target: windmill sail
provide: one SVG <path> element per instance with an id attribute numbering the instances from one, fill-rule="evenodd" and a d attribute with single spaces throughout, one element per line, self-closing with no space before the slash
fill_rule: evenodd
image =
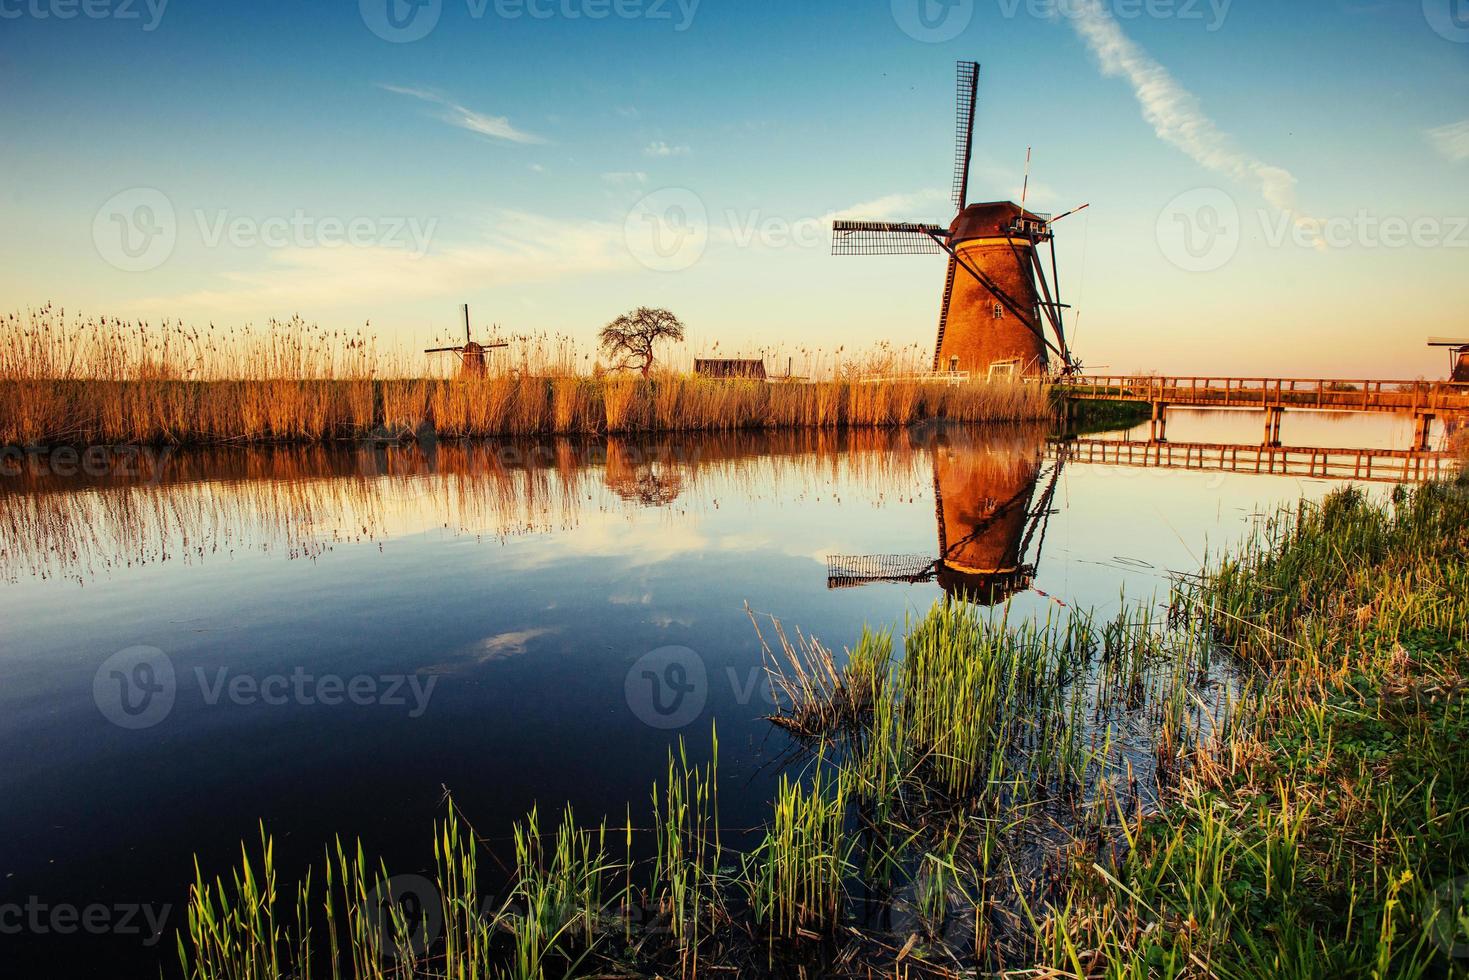
<path id="1" fill-rule="evenodd" d="M 947 230 L 937 225 L 926 224 L 838 220 L 833 223 L 833 255 L 876 255 L 941 253 L 946 251 L 937 239 L 948 234 Z"/>
<path id="2" fill-rule="evenodd" d="M 978 79 L 980 67 L 977 62 L 964 61 L 958 63 L 956 105 L 956 158 L 953 185 L 953 201 L 961 212 L 966 207 L 968 180 L 972 157 L 974 119 Z"/>

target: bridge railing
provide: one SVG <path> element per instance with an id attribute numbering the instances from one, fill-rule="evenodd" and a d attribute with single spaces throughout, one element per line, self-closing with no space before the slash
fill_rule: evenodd
<path id="1" fill-rule="evenodd" d="M 1266 378 L 1192 376 L 1150 376 L 1100 375 L 1062 378 L 1056 382 L 1061 390 L 1080 398 L 1147 401 L 1181 405 L 1211 405 L 1247 408 L 1289 407 L 1356 410 L 1387 410 L 1419 413 L 1469 409 L 1469 383 L 1415 380 Z"/>

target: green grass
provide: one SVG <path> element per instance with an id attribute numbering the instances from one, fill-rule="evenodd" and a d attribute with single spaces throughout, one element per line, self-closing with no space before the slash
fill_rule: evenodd
<path id="1" fill-rule="evenodd" d="M 1462 694 L 1469 661 L 1469 495 L 1462 483 L 1396 491 L 1382 503 L 1349 489 L 1269 520 L 1252 543 L 1215 563 L 1183 600 L 1204 628 L 1256 668 L 1248 709 L 1253 721 L 1203 759 L 1164 811 L 1129 835 L 1129 856 L 1111 868 L 1098 864 L 1078 869 L 1071 912 L 1050 922 L 1047 959 L 1060 962 L 1062 949 L 1092 949 L 1086 972 L 1106 976 L 1338 977 L 1391 978 L 1463 976 L 1469 929 L 1465 903 L 1451 893 L 1469 869 L 1469 717 Z"/>

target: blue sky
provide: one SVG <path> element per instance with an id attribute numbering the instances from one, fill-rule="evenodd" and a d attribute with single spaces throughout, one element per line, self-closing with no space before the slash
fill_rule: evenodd
<path id="1" fill-rule="evenodd" d="M 1442 373 L 1442 357 L 1423 348 L 1424 335 L 1469 333 L 1469 13 L 1464 0 L 1286 3 L 1174 0 L 896 0 L 765 2 L 706 0 L 435 0 L 396 11 L 419 40 L 386 41 L 385 0 L 327 3 L 83 0 L 0 0 L 0 307 L 10 311 L 51 301 L 91 313 L 229 324 L 300 315 L 329 327 L 371 325 L 387 342 L 413 348 L 452 329 L 461 301 L 512 331 L 591 338 L 600 325 L 632 305 L 668 305 L 690 325 L 690 352 L 932 344 L 943 267 L 939 257 L 830 257 L 826 225 L 833 214 L 949 222 L 955 60 L 982 61 L 972 200 L 1017 197 L 1027 146 L 1034 148 L 1030 203 L 1043 211 L 1092 206 L 1057 226 L 1064 298 L 1078 306 L 1077 347 L 1088 365 L 1121 370 L 1380 376 Z M 694 230 L 674 255 L 650 254 L 644 235 Z M 930 4 L 940 41 L 905 33 L 919 3 Z M 159 231 L 142 254 L 118 253 L 119 236 Z"/>

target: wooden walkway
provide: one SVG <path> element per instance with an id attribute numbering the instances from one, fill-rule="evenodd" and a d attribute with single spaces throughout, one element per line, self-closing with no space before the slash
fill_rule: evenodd
<path id="1" fill-rule="evenodd" d="M 1116 440 L 1112 439 L 1076 439 L 1053 441 L 1053 450 L 1067 461 L 1089 464 L 1279 475 L 1375 482 L 1421 482 L 1457 472 L 1457 456 L 1444 452 L 1357 448 L 1283 447 L 1230 444 Z"/>
<path id="2" fill-rule="evenodd" d="M 1241 409 L 1285 408 L 1424 415 L 1441 415 L 1469 411 L 1469 383 L 1462 382 L 1320 379 L 1127 376 L 1076 376 L 1057 380 L 1058 389 L 1067 397 L 1078 400 L 1134 401 L 1181 407 L 1211 407 Z"/>
<path id="3" fill-rule="evenodd" d="M 1469 383 L 1445 381 L 1407 381 L 1318 379 L 1130 376 L 1077 376 L 1057 379 L 1057 389 L 1067 401 L 1123 401 L 1151 403 L 1152 409 L 1150 437 L 1158 442 L 1167 439 L 1167 410 L 1174 407 L 1261 410 L 1264 414 L 1264 446 L 1280 447 L 1281 419 L 1286 409 L 1384 413 L 1412 416 L 1415 421 L 1413 451 L 1427 451 L 1434 420 L 1441 418 L 1459 421 L 1469 419 Z"/>

